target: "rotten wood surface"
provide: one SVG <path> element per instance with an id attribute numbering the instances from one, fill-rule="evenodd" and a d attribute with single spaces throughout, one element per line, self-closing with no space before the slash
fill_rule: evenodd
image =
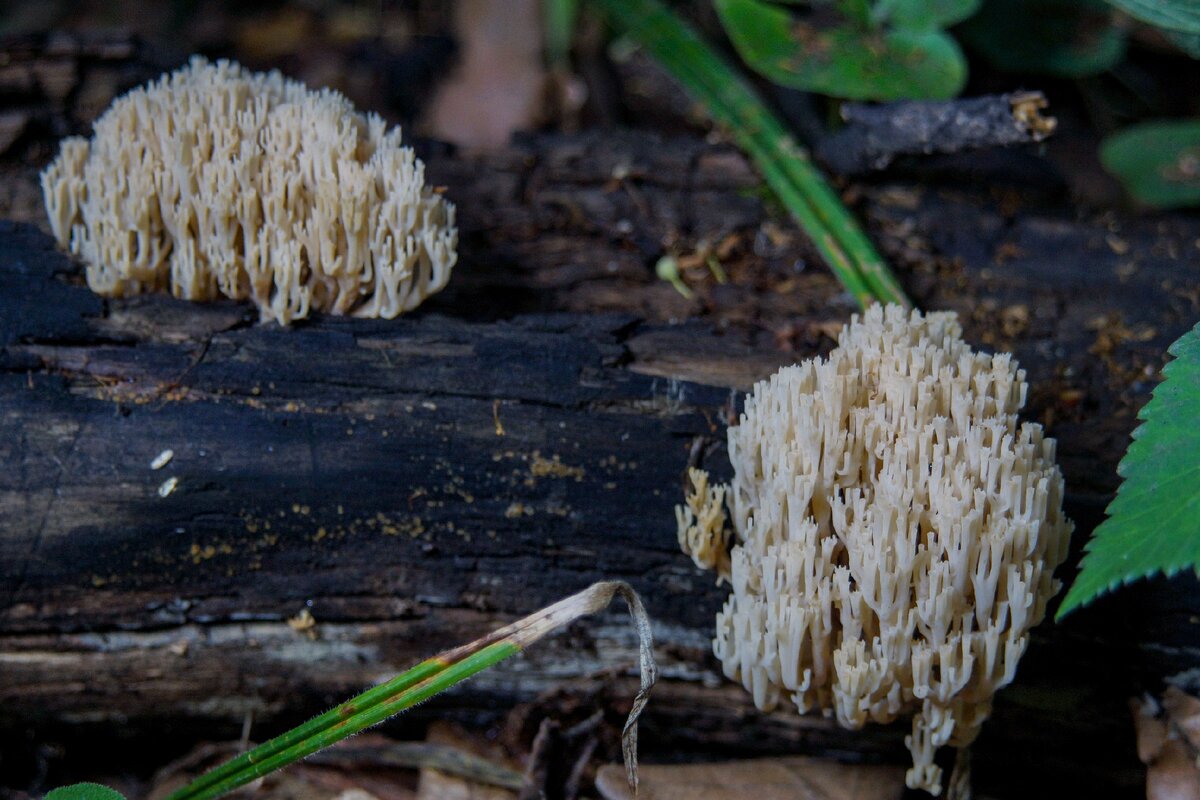
<path id="1" fill-rule="evenodd" d="M 471 160 L 430 152 L 429 173 L 459 201 L 463 258 L 450 288 L 415 315 L 390 322 L 321 318 L 287 330 L 254 324 L 252 312 L 234 305 L 195 306 L 160 297 L 104 302 L 83 288 L 77 268 L 34 226 L 0 222 L 0 720 L 0 751 L 28 755 L 35 742 L 57 742 L 76 762 L 183 752 L 202 736 L 236 736 L 247 717 L 265 734 L 437 651 L 602 578 L 628 579 L 643 595 L 656 625 L 663 679 L 648 708 L 642 741 L 648 760 L 788 753 L 903 764 L 902 727 L 848 733 L 818 717 L 756 712 L 742 690 L 722 680 L 708 649 L 712 621 L 726 594 L 677 551 L 672 511 L 689 458 L 725 473 L 724 426 L 741 390 L 778 366 L 831 347 L 829 333 L 851 308 L 799 237 L 755 199 L 755 177 L 732 149 L 695 140 L 618 133 L 523 140 L 499 155 Z M 922 306 L 959 309 L 973 343 L 1015 351 L 1034 384 L 1029 412 L 1058 437 L 1078 549 L 1115 488 L 1114 468 L 1167 345 L 1200 315 L 1197 220 L 1181 217 L 1075 219 L 1008 193 L 941 192 L 880 185 L 862 195 L 864 217 Z M 1040 791 L 1136 796 L 1142 780 L 1124 705 L 1129 693 L 1196 664 L 1200 649 L 1196 583 L 1185 578 L 1127 590 L 1059 626 L 1044 625 L 975 749 L 976 786 L 985 797 L 1037 796 Z M 551 688 L 569 694 L 608 679 L 615 697 L 633 697 L 633 633 L 619 614 L 581 625 L 418 711 L 408 725 L 444 712 L 483 725 Z M 697 296 L 689 302 L 653 278 L 653 261 L 668 250 L 680 256 Z M 719 257 L 730 280 L 720 284 L 704 264 Z M 166 448 L 175 456 L 158 471 L 149 465 Z M 307 608 L 316 627 L 287 624 Z M 107 734 L 84 748 L 84 732 Z"/>

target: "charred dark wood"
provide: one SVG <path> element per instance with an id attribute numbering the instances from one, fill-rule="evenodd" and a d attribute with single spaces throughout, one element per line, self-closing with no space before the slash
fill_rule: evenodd
<path id="1" fill-rule="evenodd" d="M 819 158 L 837 173 L 851 175 L 884 169 L 899 156 L 957 152 L 1040 141 L 1054 130 L 1055 121 L 1040 114 L 1047 101 L 1040 92 L 1023 92 L 940 101 L 902 101 L 877 105 L 849 103 L 841 108 L 846 127 L 820 140 L 816 151 Z"/>
<path id="2" fill-rule="evenodd" d="M 116 758 L 117 742 L 181 751 L 201 736 L 236 736 L 248 714 L 264 735 L 436 651 L 602 578 L 628 579 L 643 593 L 656 624 L 664 680 L 648 709 L 643 746 L 656 757 L 795 752 L 903 762 L 900 727 L 849 733 L 820 718 L 755 712 L 741 689 L 718 677 L 707 640 L 725 592 L 677 552 L 672 509 L 693 452 L 719 473 L 728 471 L 721 443 L 736 393 L 780 365 L 830 346 L 828 324 L 850 313 L 827 274 L 782 269 L 805 256 L 804 243 L 773 231 L 743 160 L 726 147 L 629 135 L 527 140 L 504 154 L 470 162 L 434 155 L 428 168 L 461 202 L 463 261 L 450 288 L 418 314 L 388 323 L 322 318 L 287 330 L 256 325 L 250 310 L 234 305 L 195 306 L 160 297 L 105 302 L 85 290 L 76 267 L 32 227 L 0 224 L 0 697 L 6 752 L 29 740 L 65 743 L 69 759 Z M 1116 486 L 1114 469 L 1167 344 L 1200 316 L 1194 248 L 1200 223 L 1184 218 L 1085 221 L 1035 214 L 1013 219 L 979 198 L 891 187 L 867 198 L 872 230 L 925 306 L 958 308 L 973 342 L 1017 352 L 1034 386 L 1029 412 L 1057 434 L 1080 546 Z M 1126 694 L 1192 665 L 1200 653 L 1195 582 L 1185 578 L 1126 590 L 1062 625 L 1040 628 L 1015 685 L 1002 693 L 974 757 L 978 789 L 996 796 L 1025 796 L 1031 786 L 1134 796 L 1142 780 L 1124 707 Z M 583 624 L 418 712 L 494 721 L 512 703 L 635 665 L 633 634 L 620 615 Z M 650 265 L 667 246 L 686 252 L 731 236 L 730 284 L 700 283 L 693 306 L 654 280 Z M 108 751 L 74 747 L 82 731 L 120 735 Z M 317 620 L 311 635 L 286 623 L 304 608 Z M 695 313 L 709 321 L 670 326 L 652 319 Z M 166 448 L 175 457 L 159 471 L 149 465 Z M 633 696 L 626 676 L 614 696 Z"/>
<path id="3" fill-rule="evenodd" d="M 118 33 L 79 34 L 57 31 L 51 33 L 0 37 L 0 102 L 4 103 L 0 117 L 0 155 L 22 149 L 22 145 L 42 145 L 46 138 L 85 133 L 91 123 L 107 106 L 114 96 L 160 74 L 159 60 L 145 43 Z"/>

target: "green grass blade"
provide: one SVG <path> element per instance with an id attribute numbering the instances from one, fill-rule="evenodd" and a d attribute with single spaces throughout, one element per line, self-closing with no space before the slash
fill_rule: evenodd
<path id="1" fill-rule="evenodd" d="M 347 701 L 303 724 L 237 757 L 205 774 L 189 785 L 171 794 L 166 800 L 178 800 L 204 796 L 198 793 L 254 764 L 265 760 L 333 727 L 356 713 L 362 713 L 436 675 L 445 669 L 445 664 L 434 658 L 422 662 L 406 672 Z"/>
<path id="2" fill-rule="evenodd" d="M 578 15 L 578 0 L 542 0 L 543 37 L 548 64 L 555 68 L 569 68 L 571 46 Z"/>
<path id="3" fill-rule="evenodd" d="M 846 290 L 864 307 L 874 301 L 910 305 L 897 280 L 848 210 L 780 120 L 768 110 L 750 86 L 682 20 L 656 0 L 594 0 L 615 26 L 636 39 L 707 109 L 713 119 L 728 129 L 735 142 L 755 161 L 767 183 L 803 229 Z"/>
<path id="4" fill-rule="evenodd" d="M 516 654 L 543 637 L 581 617 L 604 609 L 618 593 L 625 599 L 639 632 L 641 684 L 622 734 L 622 748 L 631 787 L 637 788 L 636 762 L 637 722 L 656 678 L 649 619 L 638 596 L 627 583 L 614 581 L 599 583 L 468 644 L 443 653 L 293 729 L 217 767 L 169 795 L 166 800 L 207 800 L 256 780 L 395 715 Z"/>
<path id="5" fill-rule="evenodd" d="M 287 734 L 258 747 L 229 763 L 242 762 L 238 767 L 214 781 L 210 778 L 202 788 L 188 787 L 170 796 L 169 800 L 205 800 L 216 797 L 253 781 L 404 711 L 519 652 L 520 648 L 509 642 L 503 641 L 492 644 L 454 664 L 443 664 L 438 672 L 381 702 L 347 715 L 334 724 L 300 740 L 281 744 L 280 740 L 291 737 Z M 369 694 L 365 693 L 338 708 L 354 707 L 355 702 Z"/>

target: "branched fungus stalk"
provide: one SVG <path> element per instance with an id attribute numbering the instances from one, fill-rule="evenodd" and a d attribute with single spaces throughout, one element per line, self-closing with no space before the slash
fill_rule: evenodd
<path id="1" fill-rule="evenodd" d="M 190 300 L 251 299 L 264 319 L 286 324 L 313 311 L 392 319 L 445 286 L 456 259 L 457 236 L 453 206 L 425 185 L 423 164 L 379 116 L 359 114 L 344 96 L 329 90 L 315 92 L 277 73 L 252 73 L 227 60 L 212 64 L 197 56 L 186 67 L 118 98 L 96 122 L 93 139 L 64 139 L 59 156 L 42 173 L 43 194 L 52 229 L 59 243 L 84 260 L 89 287 L 101 295 L 118 297 L 163 289 Z"/>
<path id="2" fill-rule="evenodd" d="M 1012 681 L 1031 628 L 1041 620 L 1060 583 L 1051 574 L 1064 558 L 1072 525 L 1062 513 L 1063 481 L 1055 462 L 1055 444 L 1037 424 L 1017 421 L 1028 387 L 1011 356 L 975 353 L 963 341 L 954 313 L 909 314 L 896 306 L 874 306 L 844 329 L 828 359 L 814 359 L 781 370 L 755 387 L 727 438 L 734 477 L 729 486 L 710 487 L 706 473 L 692 471 L 693 493 L 677 511 L 681 545 L 702 566 L 715 567 L 732 583 L 732 593 L 717 618 L 714 650 L 730 679 L 740 681 L 764 710 L 790 698 L 802 713 L 820 709 L 851 729 L 912 714 L 910 787 L 940 794 L 943 775 L 933 759 L 939 746 L 968 746 L 990 713 L 994 691 Z M 720 504 L 724 492 L 734 547 L 723 561 L 726 519 Z"/>

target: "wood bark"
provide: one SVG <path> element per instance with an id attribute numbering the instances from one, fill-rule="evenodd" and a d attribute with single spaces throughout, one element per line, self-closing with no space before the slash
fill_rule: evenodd
<path id="1" fill-rule="evenodd" d="M 903 763 L 902 727 L 847 732 L 818 717 L 756 712 L 742 690 L 721 679 L 708 644 L 714 616 L 727 593 L 677 551 L 672 510 L 691 460 L 727 475 L 723 433 L 743 390 L 778 366 L 831 347 L 829 323 L 850 313 L 846 299 L 817 267 L 789 273 L 809 252 L 744 191 L 756 184 L 741 158 L 719 145 L 619 134 L 529 140 L 498 156 L 470 161 L 431 153 L 430 174 L 461 201 L 463 258 L 449 290 L 415 315 L 390 322 L 320 318 L 289 329 L 257 325 L 250 310 L 232 304 L 192 305 L 159 296 L 107 302 L 87 292 L 75 266 L 32 226 L 0 222 L 0 701 L 4 742 L 76 741 L 83 731 L 109 731 L 150 750 L 184 749 L 199 736 L 235 736 L 248 714 L 264 734 L 443 649 L 603 578 L 625 578 L 641 592 L 655 621 L 662 680 L 648 708 L 642 741 L 648 759 L 784 752 Z M 869 191 L 865 210 L 876 236 L 923 305 L 959 309 L 974 343 L 1015 350 L 1034 383 L 1029 413 L 1057 434 L 1079 549 L 1115 487 L 1114 469 L 1167 344 L 1197 317 L 1196 220 L 1076 220 L 1032 212 L 1014 218 L 986 197 L 882 187 Z M 1184 577 L 1125 590 L 1063 624 L 1040 627 L 1014 686 L 1003 692 L 974 754 L 977 789 L 994 796 L 1023 796 L 1041 788 L 1134 796 L 1142 780 L 1124 704 L 1129 693 L 1197 663 L 1196 582 Z M 414 720 L 445 713 L 484 723 L 552 688 L 571 692 L 605 675 L 632 698 L 634 635 L 620 613 L 583 624 L 419 710 Z M 652 261 L 667 248 L 690 254 L 729 236 L 730 285 L 695 277 L 698 298 L 687 302 L 652 277 Z M 317 622 L 308 632 L 287 623 L 306 608 Z M 150 463 L 168 448 L 174 457 L 157 471 Z M 670 325 L 666 318 L 697 314 L 702 320 Z"/>

